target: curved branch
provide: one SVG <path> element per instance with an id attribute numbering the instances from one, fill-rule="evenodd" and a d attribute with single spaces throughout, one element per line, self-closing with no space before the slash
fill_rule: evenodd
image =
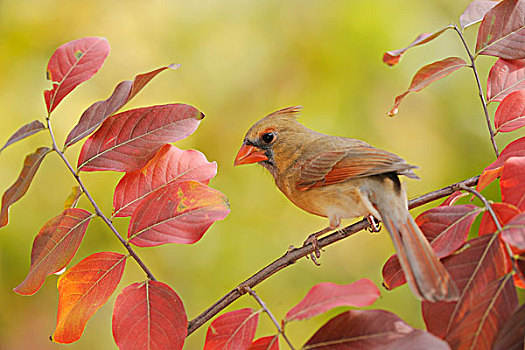
<path id="1" fill-rule="evenodd" d="M 312 253 L 314 249 L 312 245 L 308 245 L 298 248 L 293 248 L 288 251 L 281 257 L 277 259 L 244 281 L 195 318 L 189 322 L 188 329 L 188 336 L 230 304 L 247 292 L 248 288 L 252 288 L 284 268 L 295 263 L 298 260 Z M 455 192 L 463 189 L 463 186 L 473 187 L 478 183 L 479 176 L 471 178 L 423 195 L 409 201 L 409 209 L 415 208 L 435 200 L 443 198 Z M 319 240 L 319 247 L 323 248 L 369 227 L 368 221 L 364 219 L 320 239 Z"/>

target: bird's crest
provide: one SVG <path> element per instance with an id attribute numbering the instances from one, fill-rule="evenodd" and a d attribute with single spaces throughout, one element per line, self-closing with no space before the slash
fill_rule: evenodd
<path id="1" fill-rule="evenodd" d="M 278 117 L 278 116 L 283 117 L 288 117 L 294 119 L 295 119 L 299 116 L 301 111 L 303 107 L 299 105 L 300 106 L 294 106 L 281 109 L 272 113 L 267 116 L 267 118 Z"/>

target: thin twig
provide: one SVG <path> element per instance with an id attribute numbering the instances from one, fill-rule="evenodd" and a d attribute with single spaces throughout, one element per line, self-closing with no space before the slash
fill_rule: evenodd
<path id="1" fill-rule="evenodd" d="M 467 186 L 461 186 L 462 189 L 471 193 L 480 199 L 491 216 L 497 228 L 498 232 L 502 231 L 502 227 L 492 207 L 492 206 L 488 200 L 476 190 Z"/>
<path id="2" fill-rule="evenodd" d="M 117 238 L 124 246 L 129 253 L 132 258 L 136 261 L 146 274 L 149 279 L 156 281 L 156 279 L 151 272 L 125 239 L 122 236 L 114 226 L 110 220 L 104 215 L 97 204 L 93 198 L 90 194 L 83 182 L 61 150 L 59 150 L 56 142 L 49 118 L 49 115 L 46 119 L 47 127 L 51 138 L 53 149 L 61 158 L 66 165 L 69 170 L 74 177 L 84 193 L 93 207 L 97 216 L 99 216 L 106 224 L 114 234 Z"/>
<path id="3" fill-rule="evenodd" d="M 497 145 L 495 139 L 495 135 L 492 128 L 487 106 L 486 100 L 484 95 L 479 77 L 475 64 L 475 58 L 470 51 L 468 46 L 462 33 L 455 23 L 454 25 L 454 29 L 458 34 L 469 57 L 470 61 L 470 66 L 473 71 L 477 85 L 479 97 L 483 108 L 488 129 L 490 136 L 491 142 L 497 158 L 499 154 Z"/>
<path id="4" fill-rule="evenodd" d="M 279 323 L 274 316 L 260 297 L 251 288 L 246 286 L 244 292 L 248 292 L 259 304 L 266 313 L 270 318 L 276 327 L 279 333 L 285 340 L 290 348 L 290 349 L 295 350 L 293 346 L 287 337 L 279 324 Z M 239 288 L 243 288 L 242 286 Z"/>
<path id="5" fill-rule="evenodd" d="M 189 322 L 188 329 L 188 336 L 226 307 L 246 293 L 246 287 L 252 288 L 284 268 L 295 263 L 298 260 L 308 255 L 314 251 L 314 247 L 310 244 L 299 248 L 293 248 L 288 251 L 281 257 L 277 259 L 247 279 L 232 290 L 199 315 Z M 459 182 L 435 191 L 428 193 L 409 201 L 409 208 L 411 209 L 450 195 L 456 191 L 461 190 L 463 186 L 474 186 L 478 183 L 479 175 L 472 178 Z M 368 221 L 364 219 L 320 239 L 318 240 L 319 248 L 325 247 L 350 236 L 369 227 Z"/>

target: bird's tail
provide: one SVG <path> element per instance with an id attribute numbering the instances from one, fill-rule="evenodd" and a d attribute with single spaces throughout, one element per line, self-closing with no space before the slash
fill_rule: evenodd
<path id="1" fill-rule="evenodd" d="M 459 297 L 459 292 L 446 269 L 437 257 L 430 244 L 408 211 L 404 192 L 401 188 L 397 196 L 386 196 L 380 200 L 376 197 L 373 203 L 380 213 L 382 222 L 390 234 L 395 247 L 400 264 L 403 270 L 408 284 L 414 295 L 418 298 L 434 302 L 439 301 L 456 301 Z"/>

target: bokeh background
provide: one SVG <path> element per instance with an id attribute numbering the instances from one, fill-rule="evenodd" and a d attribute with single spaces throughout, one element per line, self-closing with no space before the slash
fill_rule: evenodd
<path id="1" fill-rule="evenodd" d="M 259 118 L 279 108 L 300 104 L 304 106 L 301 122 L 318 131 L 367 140 L 374 145 L 396 153 L 420 167 L 418 174 L 423 181 L 406 181 L 409 198 L 478 174 L 494 158 L 471 71 L 464 69 L 418 93 L 409 94 L 395 119 L 386 116 L 395 96 L 406 89 L 412 76 L 422 65 L 453 55 L 466 56 L 456 35 L 451 31 L 425 46 L 412 49 L 397 67 L 391 68 L 381 62 L 382 52 L 406 46 L 421 32 L 430 32 L 457 20 L 469 0 L 402 1 L 272 0 L 116 1 L 0 0 L 0 142 L 4 142 L 21 125 L 46 115 L 42 91 L 51 85 L 45 78 L 46 63 L 58 45 L 85 36 L 105 36 L 113 48 L 102 70 L 64 99 L 53 115 L 54 129 L 60 144 L 83 112 L 93 102 L 107 98 L 117 83 L 169 63 L 181 63 L 181 69 L 160 73 L 126 108 L 174 102 L 190 103 L 207 114 L 197 132 L 176 146 L 197 149 L 219 164 L 218 174 L 211 184 L 229 197 L 232 211 L 228 218 L 213 225 L 201 241 L 193 245 L 172 245 L 136 250 L 159 279 L 173 287 L 181 297 L 191 320 L 236 285 L 285 252 L 289 245 L 300 245 L 308 234 L 324 227 L 328 221 L 295 209 L 274 187 L 270 175 L 259 166 L 233 167 L 233 160 L 247 129 Z M 56 155 L 47 156 L 26 196 L 11 208 L 9 225 L 0 230 L 0 349 L 56 349 L 60 346 L 47 340 L 55 328 L 57 303 L 56 276 L 50 276 L 35 297 L 21 297 L 12 291 L 25 277 L 30 264 L 30 250 L 35 235 L 47 220 L 59 214 L 74 181 Z M 305 258 L 255 288 L 279 319 L 317 282 L 349 283 L 366 276 L 380 286 L 382 265 L 394 250 L 385 231 L 378 234 L 360 233 L 325 250 L 318 268 Z M 116 349 L 111 333 L 111 314 L 115 296 L 91 318 L 81 339 L 68 349 Z M 0 192 L 8 188 L 18 176 L 24 156 L 50 140 L 44 132 L 6 149 L 0 156 Z M 382 289 L 382 297 L 371 307 L 393 311 L 414 327 L 423 327 L 419 305 L 405 286 L 389 293 Z M 121 246 L 100 220 L 93 220 L 73 264 L 94 252 L 110 250 L 124 252 Z M 106 214 L 111 212 L 113 190 L 121 173 L 86 173 L 81 176 Z M 287 333 L 297 347 L 339 309 L 305 322 L 288 325 Z M 145 279 L 137 265 L 130 259 L 117 293 L 128 284 Z M 207 325 L 187 339 L 186 349 L 202 349 Z M 273 326 L 263 314 L 257 336 L 275 334 Z M 495 59 L 483 57 L 477 60 L 483 80 Z M 244 297 L 229 308 L 258 307 L 253 299 Z M 74 164 L 80 148 L 79 143 L 66 153 Z M 472 47 L 478 26 L 465 32 Z M 518 135 L 498 137 L 500 148 Z M 120 232 L 126 232 L 127 220 L 116 220 Z M 493 200 L 499 200 L 494 187 L 487 192 Z M 89 204 L 84 200 L 79 204 L 89 210 Z"/>

